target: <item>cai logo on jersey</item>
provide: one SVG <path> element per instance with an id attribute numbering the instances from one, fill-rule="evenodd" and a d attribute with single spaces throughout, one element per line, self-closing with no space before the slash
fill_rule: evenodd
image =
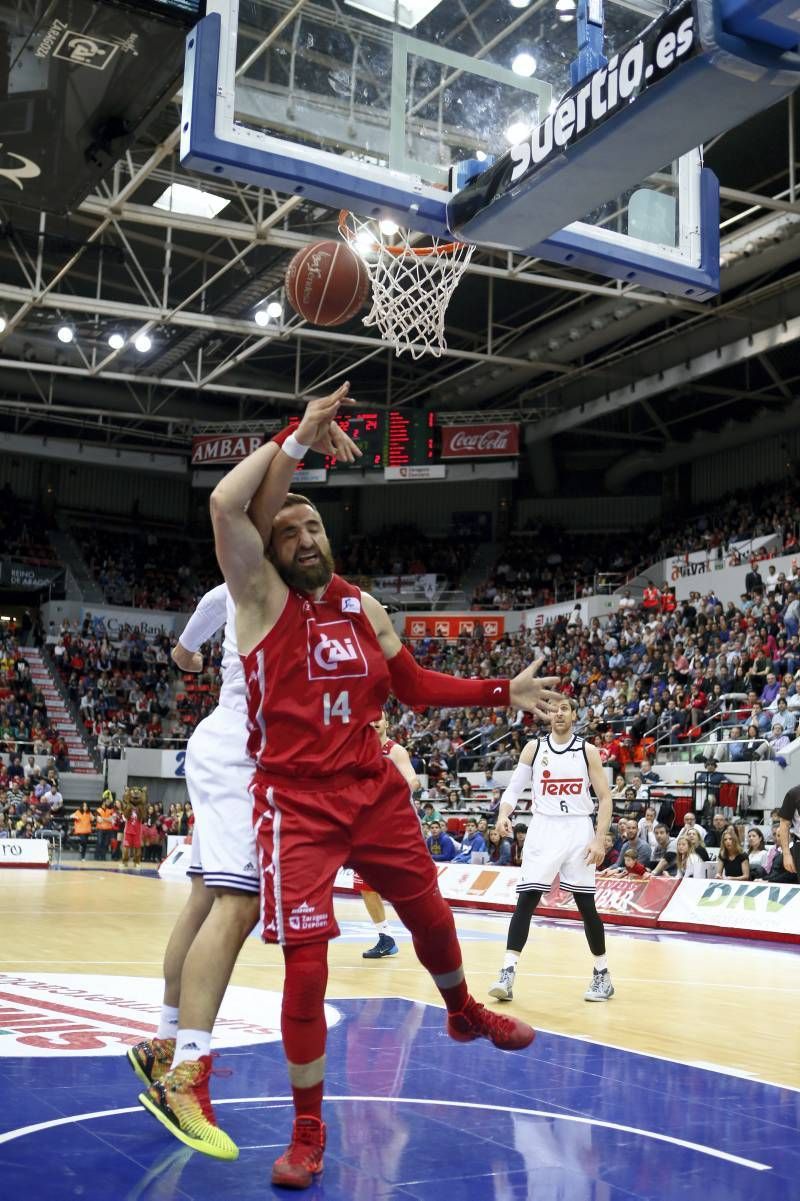
<path id="1" fill-rule="evenodd" d="M 307 623 L 308 637 L 308 649 L 307 656 L 309 680 L 331 680 L 366 676 L 368 672 L 367 663 L 352 622 L 344 619 L 320 624 L 311 618 Z"/>
<path id="2" fill-rule="evenodd" d="M 553 778 L 549 771 L 542 771 L 542 795 L 556 797 L 579 796 L 583 793 L 584 782 L 582 778 Z"/>

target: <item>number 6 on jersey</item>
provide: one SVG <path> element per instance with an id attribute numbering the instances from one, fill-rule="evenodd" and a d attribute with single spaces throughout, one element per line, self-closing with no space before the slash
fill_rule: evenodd
<path id="1" fill-rule="evenodd" d="M 330 726 L 333 718 L 339 718 L 343 724 L 349 724 L 351 711 L 348 690 L 342 690 L 331 703 L 331 694 L 326 692 L 323 696 L 323 721 L 325 726 Z"/>

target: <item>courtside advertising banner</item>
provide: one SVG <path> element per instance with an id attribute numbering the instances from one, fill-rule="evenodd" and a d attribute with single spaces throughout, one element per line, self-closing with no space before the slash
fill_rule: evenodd
<path id="1" fill-rule="evenodd" d="M 487 639 L 495 639 L 501 637 L 505 631 L 504 617 L 499 615 L 490 617 L 479 615 L 406 615 L 404 626 L 404 636 L 411 639 L 417 639 L 431 637 L 455 640 L 463 636 L 473 636 L 481 630 Z"/>
<path id="2" fill-rule="evenodd" d="M 661 924 L 733 933 L 745 932 L 782 940 L 800 942 L 800 885 L 770 883 L 769 881 L 713 880 L 684 879 L 661 914 Z"/>
<path id="3" fill-rule="evenodd" d="M 0 869 L 7 868 L 40 868 L 47 869 L 49 865 L 49 844 L 43 839 L 5 839 L 0 841 Z"/>
<path id="4" fill-rule="evenodd" d="M 265 443 L 265 435 L 231 432 L 223 434 L 195 436 L 192 438 L 191 467 L 214 466 L 238 463 Z"/>
<path id="5" fill-rule="evenodd" d="M 598 911 L 605 917 L 640 925 L 655 925 L 669 899 L 678 887 L 679 881 L 672 878 L 654 877 L 644 880 L 636 878 L 597 878 L 595 898 Z M 556 884 L 544 896 L 537 912 L 546 915 L 555 916 L 559 915 L 572 916 L 578 913 L 572 894 Z"/>
<path id="6" fill-rule="evenodd" d="M 443 426 L 441 430 L 442 442 L 441 457 L 447 459 L 469 459 L 493 457 L 511 457 L 519 455 L 519 425 L 515 423 L 479 424 Z"/>

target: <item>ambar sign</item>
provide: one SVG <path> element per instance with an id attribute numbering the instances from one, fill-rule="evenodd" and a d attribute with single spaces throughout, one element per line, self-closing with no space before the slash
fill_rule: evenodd
<path id="1" fill-rule="evenodd" d="M 265 440 L 263 435 L 246 434 L 234 432 L 222 435 L 193 436 L 192 443 L 191 466 L 232 464 L 241 461 L 261 446 Z"/>

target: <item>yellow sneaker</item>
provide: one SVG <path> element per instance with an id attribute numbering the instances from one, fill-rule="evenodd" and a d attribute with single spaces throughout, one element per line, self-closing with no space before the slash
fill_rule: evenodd
<path id="1" fill-rule="evenodd" d="M 238 1159 L 239 1149 L 230 1137 L 218 1127 L 208 1091 L 208 1083 L 212 1070 L 212 1055 L 206 1055 L 197 1060 L 184 1061 L 139 1095 L 139 1102 L 177 1138 L 191 1148 L 218 1159 L 233 1160 Z"/>
<path id="2" fill-rule="evenodd" d="M 163 1078 L 169 1070 L 175 1050 L 175 1038 L 169 1038 L 165 1039 L 153 1038 L 141 1041 L 128 1049 L 127 1054 L 128 1061 L 135 1073 L 145 1085 L 149 1085 Z"/>

